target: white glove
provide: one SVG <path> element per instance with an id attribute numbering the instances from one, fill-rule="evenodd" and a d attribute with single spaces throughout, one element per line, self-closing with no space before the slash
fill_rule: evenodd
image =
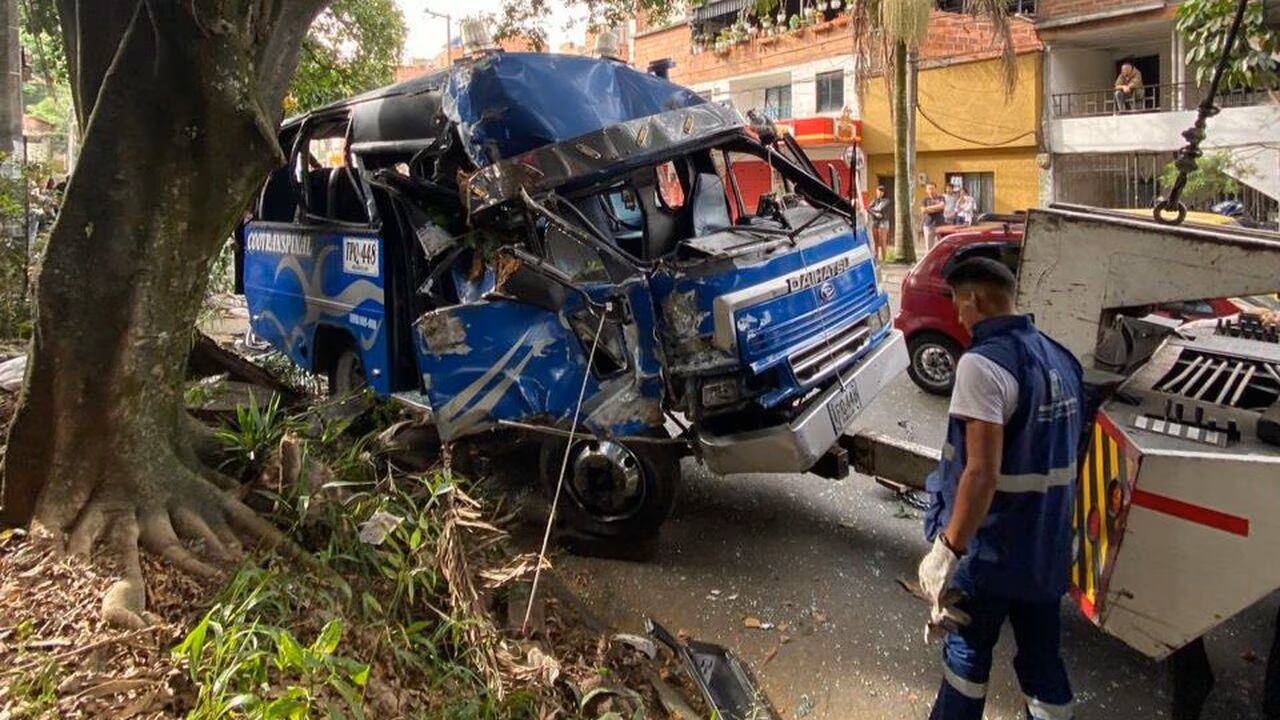
<path id="1" fill-rule="evenodd" d="M 940 531 L 930 550 L 922 560 L 918 568 L 918 580 L 921 591 L 931 606 L 931 622 L 939 622 L 944 616 L 943 596 L 958 566 L 960 557 L 947 546 L 943 539 L 943 535 Z"/>

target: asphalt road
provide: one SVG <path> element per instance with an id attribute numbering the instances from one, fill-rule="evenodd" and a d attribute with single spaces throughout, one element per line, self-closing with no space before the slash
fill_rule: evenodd
<path id="1" fill-rule="evenodd" d="M 678 504 L 648 561 L 638 562 L 557 554 L 553 563 L 598 614 L 622 629 L 641 633 L 646 615 L 694 637 L 731 646 L 750 664 L 769 697 L 786 718 L 926 718 L 940 679 L 939 648 L 923 641 L 924 606 L 897 587 L 894 578 L 910 576 L 925 549 L 919 514 L 867 478 L 856 476 L 837 483 L 810 475 L 763 475 L 713 476 L 693 459 L 684 460 Z M 1067 603 L 1063 605 L 1065 654 L 1079 704 L 1078 719 L 1169 718 L 1169 682 L 1165 669 L 1095 629 Z M 1280 597 L 1273 596 L 1213 631 L 1206 640 L 1218 679 L 1203 718 L 1259 718 L 1264 664 Z M 946 401 L 921 393 L 904 374 L 866 409 L 858 422 L 935 447 L 942 441 Z M 1023 718 L 1022 697 L 1011 668 L 1013 643 L 1008 632 L 997 653 L 987 708 L 988 720 Z M 748 618 L 773 624 L 772 630 L 747 628 Z"/>

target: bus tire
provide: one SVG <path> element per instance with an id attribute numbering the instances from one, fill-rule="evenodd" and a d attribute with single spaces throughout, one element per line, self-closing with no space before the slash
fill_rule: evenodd
<path id="1" fill-rule="evenodd" d="M 341 397 L 350 395 L 364 388 L 367 384 L 361 357 L 353 347 L 347 346 L 335 354 L 328 368 L 328 388 L 330 397 Z"/>
<path id="2" fill-rule="evenodd" d="M 557 507 L 558 522 L 571 532 L 590 537 L 624 540 L 646 540 L 654 537 L 674 506 L 676 484 L 680 477 L 679 455 L 669 446 L 660 443 L 603 441 L 590 437 L 574 438 Z M 543 442 L 539 463 L 541 482 L 549 500 L 554 499 L 568 439 L 554 438 Z"/>

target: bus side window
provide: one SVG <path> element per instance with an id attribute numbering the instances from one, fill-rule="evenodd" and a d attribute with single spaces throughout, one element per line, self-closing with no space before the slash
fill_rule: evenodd
<path id="1" fill-rule="evenodd" d="M 284 166 L 271 173 L 261 193 L 255 215 L 258 221 L 289 223 L 296 221 L 297 201 L 289 177 L 289 167 Z"/>
<path id="2" fill-rule="evenodd" d="M 305 194 L 305 219 L 313 223 L 334 222 L 348 224 L 368 224 L 370 220 L 363 196 L 357 182 L 354 170 L 347 165 L 347 119 L 342 119 L 313 127 L 308 137 L 304 138 L 291 164 L 294 177 Z"/>

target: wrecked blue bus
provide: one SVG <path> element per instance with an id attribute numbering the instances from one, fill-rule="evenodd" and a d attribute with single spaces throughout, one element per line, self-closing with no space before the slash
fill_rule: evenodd
<path id="1" fill-rule="evenodd" d="M 494 51 L 473 56 L 443 71 L 355 97 L 286 122 L 278 135 L 288 161 L 267 179 L 241 232 L 240 278 L 254 333 L 306 369 L 327 375 L 335 393 L 365 386 L 428 411 L 443 442 L 499 430 L 543 444 L 541 480 L 554 488 L 573 427 L 561 504 L 564 519 L 581 533 L 635 537 L 654 532 L 672 508 L 680 455 L 694 453 L 715 473 L 788 473 L 827 468 L 853 418 L 907 363 L 902 336 L 894 329 L 867 235 L 834 175 L 825 179 L 790 137 L 664 79 L 609 59 Z M 748 209 L 734 171 L 735 158 L 769 163 L 775 187 Z"/>

